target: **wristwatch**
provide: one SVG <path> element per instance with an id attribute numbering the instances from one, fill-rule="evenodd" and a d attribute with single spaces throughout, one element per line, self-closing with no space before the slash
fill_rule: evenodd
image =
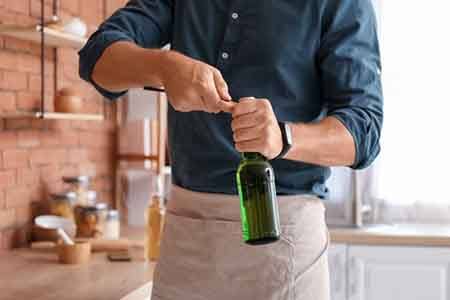
<path id="1" fill-rule="evenodd" d="M 292 138 L 292 134 L 291 129 L 288 123 L 283 122 L 279 122 L 280 129 L 282 135 L 283 147 L 279 155 L 273 159 L 282 159 L 288 152 L 292 147 L 293 143 Z"/>

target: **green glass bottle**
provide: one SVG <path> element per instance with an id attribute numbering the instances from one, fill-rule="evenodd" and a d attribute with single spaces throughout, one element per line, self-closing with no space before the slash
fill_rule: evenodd
<path id="1" fill-rule="evenodd" d="M 274 172 L 272 167 L 265 157 L 257 153 L 242 153 L 242 159 L 236 174 L 238 192 L 240 197 L 241 215 L 243 238 L 247 244 L 256 245 L 267 244 L 279 240 L 280 236 L 280 224 L 278 206 L 276 196 L 275 179 Z"/>

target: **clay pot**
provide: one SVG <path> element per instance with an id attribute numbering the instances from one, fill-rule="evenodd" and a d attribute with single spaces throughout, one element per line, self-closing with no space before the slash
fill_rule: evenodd
<path id="1" fill-rule="evenodd" d="M 75 90 L 71 88 L 62 88 L 58 93 L 55 98 L 55 112 L 66 113 L 82 113 L 83 105 L 83 98 L 77 94 Z"/>

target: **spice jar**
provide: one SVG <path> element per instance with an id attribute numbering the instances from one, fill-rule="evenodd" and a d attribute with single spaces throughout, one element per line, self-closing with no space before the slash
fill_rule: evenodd
<path id="1" fill-rule="evenodd" d="M 103 237 L 106 239 L 114 240 L 115 239 L 119 239 L 120 237 L 120 225 L 119 214 L 117 210 L 109 210 L 106 217 L 106 220 L 104 228 L 104 233 Z"/>
<path id="2" fill-rule="evenodd" d="M 72 220 L 74 220 L 74 215 L 73 206 L 77 198 L 77 195 L 73 192 L 66 192 L 68 193 L 55 194 L 51 195 L 50 208 L 50 214 L 66 218 Z"/>
<path id="3" fill-rule="evenodd" d="M 86 206 L 90 204 L 89 201 L 89 188 L 90 178 L 87 176 L 79 176 L 77 177 L 63 177 L 63 181 L 68 184 L 72 186 L 71 190 L 76 193 L 77 197 L 76 205 Z"/>
<path id="4" fill-rule="evenodd" d="M 81 206 L 79 205 L 75 207 L 75 218 L 77 229 L 76 237 L 90 238 L 101 237 L 104 231 L 104 226 L 106 219 L 107 210 L 108 206 L 104 203 L 99 203 L 94 206 Z"/>

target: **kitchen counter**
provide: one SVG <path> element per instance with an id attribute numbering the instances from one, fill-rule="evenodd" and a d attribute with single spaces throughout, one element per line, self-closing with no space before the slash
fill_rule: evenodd
<path id="1" fill-rule="evenodd" d="M 89 264 L 78 266 L 63 265 L 58 263 L 56 254 L 47 250 L 31 249 L 19 249 L 6 254 L 0 257 L 0 300 L 13 300 L 22 299 L 45 300 L 144 300 L 149 298 L 154 267 L 154 263 L 145 263 L 143 256 L 143 247 L 132 249 L 131 253 L 133 258 L 133 262 L 108 262 L 105 253 L 94 253 Z M 450 227 L 434 225 L 376 225 L 363 228 L 336 228 L 330 227 L 330 235 L 333 243 L 339 243 L 365 245 L 403 246 L 425 246 L 450 247 Z M 144 231 L 125 229 L 126 236 L 135 240 L 143 241 Z"/>
<path id="2" fill-rule="evenodd" d="M 89 263 L 85 265 L 67 265 L 59 264 L 55 253 L 46 249 L 18 249 L 0 256 L 0 300 L 24 300 L 28 299 L 41 300 L 145 300 L 150 292 L 152 276 L 153 276 L 154 264 L 145 262 L 142 248 L 133 248 L 130 252 L 133 259 L 131 262 L 109 262 L 105 253 L 94 253 Z M 136 231 L 132 235 L 143 237 L 143 232 Z"/>
<path id="3" fill-rule="evenodd" d="M 450 226 L 444 225 L 401 224 L 395 225 L 371 225 L 361 228 L 343 228 L 329 227 L 332 243 L 339 243 L 365 245 L 402 246 L 411 246 L 450 247 Z"/>

